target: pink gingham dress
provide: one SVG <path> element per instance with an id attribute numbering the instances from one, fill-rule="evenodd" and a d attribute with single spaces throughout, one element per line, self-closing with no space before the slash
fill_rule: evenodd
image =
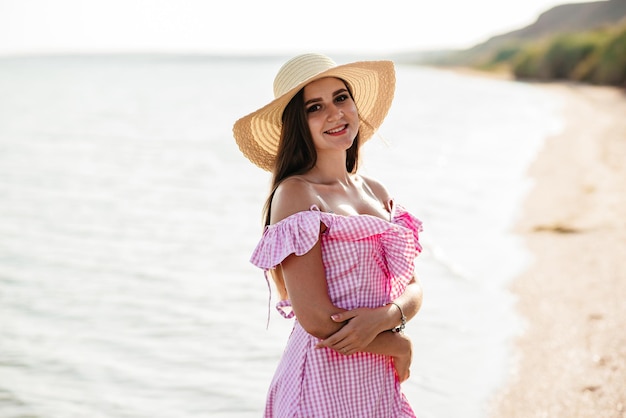
<path id="1" fill-rule="evenodd" d="M 393 300 L 403 293 L 413 274 L 414 260 L 421 250 L 417 235 L 421 230 L 421 222 L 402 207 L 391 202 L 390 221 L 368 215 L 346 216 L 323 212 L 313 205 L 309 211 L 299 212 L 265 228 L 263 235 L 251 258 L 252 263 L 267 272 L 291 254 L 304 255 L 321 239 L 322 255 L 330 297 L 334 305 L 348 310 L 360 307 L 378 307 Z M 390 357 L 362 352 L 347 357 L 327 348 L 315 349 L 319 339 L 307 333 L 296 319 L 293 329 L 268 391 L 264 417 L 287 418 L 295 417 L 320 418 L 387 418 L 416 417 L 403 393 Z M 290 306 L 289 301 L 281 301 L 276 305 L 282 315 L 288 318 L 294 313 L 283 309 Z M 320 237 L 321 222 L 327 227 Z"/>

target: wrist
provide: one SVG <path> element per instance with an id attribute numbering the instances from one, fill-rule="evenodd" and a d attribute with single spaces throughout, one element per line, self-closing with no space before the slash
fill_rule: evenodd
<path id="1" fill-rule="evenodd" d="M 389 330 L 396 333 L 399 333 L 403 331 L 406 325 L 407 319 L 400 304 L 392 301 L 382 306 L 388 307 L 391 312 L 392 316 L 394 319 L 392 323 L 392 328 Z"/>

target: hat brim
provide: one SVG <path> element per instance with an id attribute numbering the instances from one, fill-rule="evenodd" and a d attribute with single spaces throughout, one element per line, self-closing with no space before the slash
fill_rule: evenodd
<path id="1" fill-rule="evenodd" d="M 344 80 L 352 91 L 361 122 L 360 127 L 361 144 L 370 139 L 382 123 L 390 108 L 393 100 L 395 89 L 395 72 L 393 63 L 389 61 L 361 61 L 333 67 L 307 79 L 265 106 L 241 118 L 234 123 L 233 134 L 241 152 L 253 163 L 263 169 L 269 171 L 273 169 L 281 134 L 283 110 L 296 93 L 313 81 L 327 77 L 336 77 Z"/>

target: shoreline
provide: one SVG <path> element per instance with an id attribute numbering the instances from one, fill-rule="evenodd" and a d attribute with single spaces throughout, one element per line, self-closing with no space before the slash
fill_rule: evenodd
<path id="1" fill-rule="evenodd" d="M 533 259 L 531 265 L 508 286 L 517 301 L 516 310 L 526 323 L 525 331 L 515 339 L 513 369 L 507 371 L 505 385 L 492 397 L 489 417 L 495 418 L 533 417 L 600 418 L 626 418 L 626 205 L 626 93 L 618 88 L 558 83 L 543 83 L 538 86 L 560 96 L 563 103 L 561 114 L 564 126 L 561 132 L 547 139 L 529 170 L 534 186 L 526 197 L 522 210 L 523 218 L 514 226 L 514 232 L 522 237 Z"/>

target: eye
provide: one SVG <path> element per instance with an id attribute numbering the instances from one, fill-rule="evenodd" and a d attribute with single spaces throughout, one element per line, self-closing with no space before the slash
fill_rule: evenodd
<path id="1" fill-rule="evenodd" d="M 348 100 L 350 98 L 348 94 L 341 94 L 335 98 L 335 101 L 340 102 L 342 102 Z"/>
<path id="2" fill-rule="evenodd" d="M 306 108 L 306 112 L 308 113 L 312 113 L 320 109 L 322 107 L 318 104 L 314 104 Z"/>

